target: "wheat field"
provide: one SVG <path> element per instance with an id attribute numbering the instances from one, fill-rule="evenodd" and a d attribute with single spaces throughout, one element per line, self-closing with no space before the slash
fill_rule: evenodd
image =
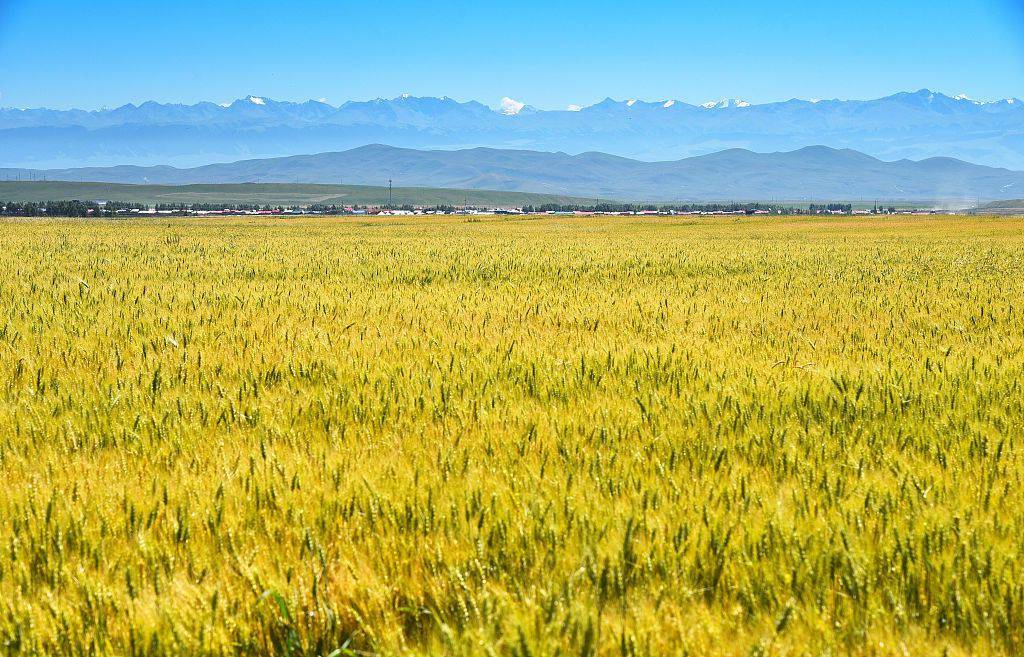
<path id="1" fill-rule="evenodd" d="M 1017 218 L 425 218 L 401 217 L 137 221 L 10 220 L 0 224 L 0 475 L 0 649 L 6 655 L 501 655 L 513 656 L 1012 655 L 1024 652 L 1024 220 Z"/>

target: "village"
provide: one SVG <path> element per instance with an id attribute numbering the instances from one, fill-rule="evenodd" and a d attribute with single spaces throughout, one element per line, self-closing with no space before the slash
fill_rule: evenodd
<path id="1" fill-rule="evenodd" d="M 318 204 L 281 206 L 252 204 L 154 204 L 105 200 L 85 201 L 69 201 L 27 202 L 0 201 L 0 216 L 57 216 L 118 218 L 170 216 L 212 217 L 223 216 L 305 216 L 312 215 L 351 216 L 513 215 L 534 216 L 733 216 L 853 215 L 857 216 L 954 214 L 954 210 L 906 206 L 887 206 L 855 207 L 849 203 L 794 205 L 754 203 L 724 203 L 645 205 L 606 203 L 590 205 L 495 206 L 449 205 L 350 205 Z"/>

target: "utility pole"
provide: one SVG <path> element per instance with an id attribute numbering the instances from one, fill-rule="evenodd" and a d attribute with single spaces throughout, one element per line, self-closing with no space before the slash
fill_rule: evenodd
<path id="1" fill-rule="evenodd" d="M 388 188 L 389 190 L 389 198 L 388 205 L 391 206 L 393 205 L 392 198 L 392 181 L 390 178 L 388 182 L 389 184 Z"/>

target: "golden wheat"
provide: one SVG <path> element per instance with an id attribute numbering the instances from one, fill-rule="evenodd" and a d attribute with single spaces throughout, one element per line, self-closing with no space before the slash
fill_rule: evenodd
<path id="1" fill-rule="evenodd" d="M 8 221 L 0 224 L 0 369 L 6 383 L 0 408 L 0 643 L 11 655 L 694 655 L 858 655 L 1019 654 L 1024 648 L 1024 390 L 1024 220 L 987 218 L 817 219 L 550 218 L 494 219 L 468 222 L 460 218 L 195 220 L 162 222 Z"/>

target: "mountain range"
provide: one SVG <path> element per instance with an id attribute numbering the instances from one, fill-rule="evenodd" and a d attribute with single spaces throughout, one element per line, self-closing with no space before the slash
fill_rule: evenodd
<path id="1" fill-rule="evenodd" d="M 730 149 L 711 154 L 670 161 L 646 162 L 598 152 L 575 154 L 484 148 L 457 150 L 421 150 L 372 145 L 344 151 L 206 165 L 193 168 L 123 166 L 44 170 L 0 169 L 0 179 L 36 179 L 141 184 L 252 183 L 304 183 L 413 186 L 529 192 L 603 198 L 610 200 L 682 201 L 737 200 L 902 200 L 968 206 L 978 201 L 1019 197 L 1024 189 L 1024 172 L 972 164 L 950 158 L 884 161 L 856 151 L 818 146 L 787 152 L 757 153 L 741 149 Z"/>
<path id="2" fill-rule="evenodd" d="M 739 148 L 762 152 L 795 150 L 812 144 L 851 149 L 888 160 L 950 156 L 985 165 L 1024 169 L 1024 102 L 1011 98 L 990 103 L 924 90 L 869 100 L 797 100 L 760 104 L 731 99 L 694 104 L 672 99 L 654 102 L 608 99 L 587 107 L 572 106 L 565 110 L 542 110 L 506 97 L 496 109 L 475 101 L 461 102 L 448 98 L 400 96 L 392 99 L 347 102 L 337 107 L 320 101 L 284 102 L 254 95 L 228 103 L 164 104 L 151 101 L 107 110 L 0 109 L 0 166 L 46 168 L 117 164 L 194 166 L 209 163 L 349 149 L 374 142 L 419 149 L 461 149 L 479 147 L 584 153 L 592 150 L 645 161 L 670 160 Z"/>

